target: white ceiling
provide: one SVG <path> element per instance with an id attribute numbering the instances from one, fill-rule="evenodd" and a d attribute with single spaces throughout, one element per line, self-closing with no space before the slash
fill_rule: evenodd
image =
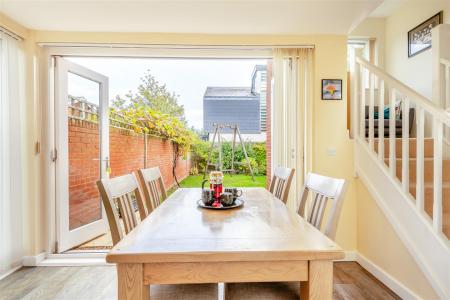
<path id="1" fill-rule="evenodd" d="M 402 6 L 404 3 L 408 1 L 409 0 L 385 0 L 382 4 L 377 7 L 370 15 L 370 17 L 377 18 L 384 18 L 389 16 Z M 433 1 L 431 0 L 422 0 L 425 1 Z"/>
<path id="2" fill-rule="evenodd" d="M 258 1 L 254 0 L 228 1 L 221 0 L 199 1 L 186 0 L 182 1 L 158 1 L 144 0 L 136 1 L 114 0 L 80 1 L 56 0 L 51 1 L 31 0 L 0 0 L 0 11 L 29 28 L 43 30 L 101 32 L 165 32 L 184 33 L 247 34 L 314 34 L 318 33 L 341 34 L 346 34 L 370 14 L 384 0 L 299 0 L 281 1 L 274 0 Z"/>

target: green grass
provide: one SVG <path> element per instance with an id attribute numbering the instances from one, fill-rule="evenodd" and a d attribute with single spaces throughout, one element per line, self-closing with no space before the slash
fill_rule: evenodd
<path id="1" fill-rule="evenodd" d="M 243 175 L 241 174 L 232 176 L 228 174 L 224 174 L 224 186 L 229 187 L 266 187 L 266 176 L 255 176 L 255 183 L 250 175 Z M 194 175 L 196 176 L 191 175 L 179 183 L 182 188 L 191 188 L 196 187 L 200 188 L 203 179 L 203 175 Z"/>

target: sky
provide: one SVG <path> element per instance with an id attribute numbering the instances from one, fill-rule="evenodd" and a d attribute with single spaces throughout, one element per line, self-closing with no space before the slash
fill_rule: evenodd
<path id="1" fill-rule="evenodd" d="M 203 126 L 203 96 L 207 86 L 250 86 L 253 68 L 257 64 L 266 64 L 266 60 L 262 59 L 183 59 L 153 58 L 101 58 L 67 57 L 66 59 L 106 76 L 109 80 L 109 99 L 114 99 L 117 94 L 123 96 L 130 91 L 135 92 L 147 70 L 162 84 L 166 84 L 167 89 L 177 95 L 179 104 L 184 105 L 186 118 L 189 126 L 201 130 Z M 69 87 L 69 94 L 79 94 L 77 90 L 83 90 L 88 97 L 97 98 L 94 102 L 98 102 L 98 91 L 93 83 L 83 84 L 84 79 L 73 78 Z"/>

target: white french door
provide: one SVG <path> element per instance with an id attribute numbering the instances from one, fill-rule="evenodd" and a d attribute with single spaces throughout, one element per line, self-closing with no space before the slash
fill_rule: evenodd
<path id="1" fill-rule="evenodd" d="M 97 180 L 108 176 L 109 164 L 109 129 L 108 106 L 108 77 L 71 62 L 61 57 L 56 57 L 55 82 L 55 138 L 56 148 L 53 159 L 56 163 L 56 231 L 57 242 L 56 251 L 60 253 L 84 243 L 107 232 L 107 225 L 106 218 L 96 184 Z"/>

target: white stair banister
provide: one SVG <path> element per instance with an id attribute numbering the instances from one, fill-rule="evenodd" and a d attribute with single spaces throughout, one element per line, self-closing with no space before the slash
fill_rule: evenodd
<path id="1" fill-rule="evenodd" d="M 361 57 L 357 57 L 356 62 L 363 68 L 367 69 L 369 72 L 374 74 L 379 77 L 385 81 L 385 83 L 389 83 L 389 87 L 392 88 L 392 87 L 400 94 L 405 97 L 407 97 L 411 100 L 416 104 L 417 103 L 424 108 L 426 112 L 430 113 L 433 117 L 439 119 L 445 124 L 450 127 L 450 119 L 447 113 L 440 107 L 425 97 L 410 88 L 400 81 L 388 74 L 377 66 L 373 65 L 369 62 Z"/>
<path id="2" fill-rule="evenodd" d="M 450 237 L 447 222 L 444 218 L 448 217 L 447 208 L 447 202 L 443 203 L 449 184 L 449 174 L 443 173 L 444 167 L 449 165 L 448 145 L 444 144 L 445 133 L 450 132 L 450 114 L 442 107 L 423 96 L 364 59 L 357 57 L 353 79 L 355 83 L 352 106 L 358 106 L 351 110 L 359 115 L 352 118 L 358 125 L 354 131 L 355 145 L 355 168 L 358 175 L 367 187 L 420 267 L 441 299 L 450 299 Z M 386 132 L 389 132 L 389 144 L 385 143 L 385 126 L 384 109 L 387 105 L 389 109 L 389 119 L 386 123 Z M 450 87 L 448 80 L 450 69 L 450 63 L 446 70 L 446 90 L 445 101 L 449 101 Z M 414 136 L 411 136 L 411 125 L 415 117 L 415 156 L 414 153 Z M 375 101 L 378 106 L 378 120 L 375 120 Z M 432 125 L 432 135 L 426 135 L 429 131 L 428 124 Z M 397 147 L 401 147 L 401 156 L 396 155 L 398 151 Z M 401 164 L 397 164 L 397 158 L 401 158 Z M 397 110 L 401 108 L 401 119 Z M 384 151 L 386 146 L 389 145 L 389 151 Z M 411 168 L 415 169 L 415 173 L 411 173 Z M 409 189 L 414 185 L 415 190 Z M 375 100 L 377 93 L 379 98 Z M 388 98 L 385 102 L 385 94 Z"/>

